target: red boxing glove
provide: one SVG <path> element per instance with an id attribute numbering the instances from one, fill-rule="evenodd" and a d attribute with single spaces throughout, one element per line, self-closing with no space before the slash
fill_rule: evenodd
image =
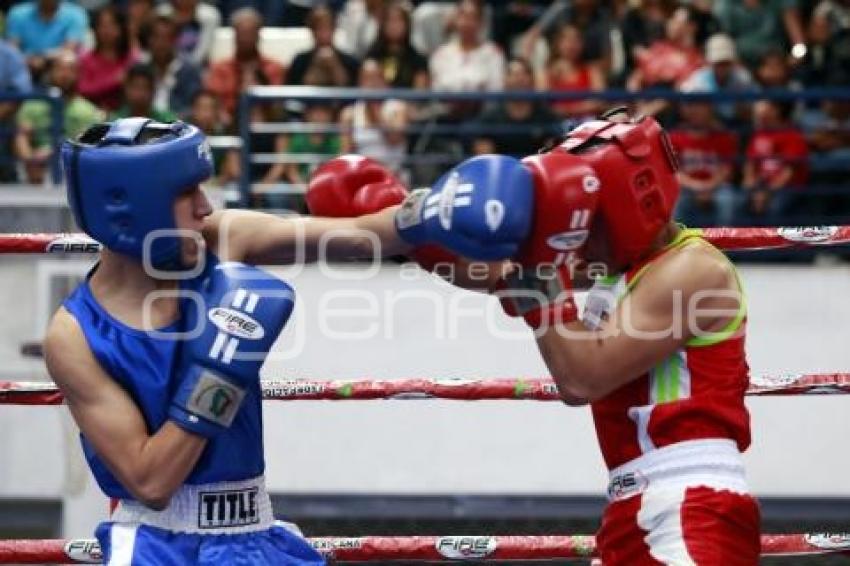
<path id="1" fill-rule="evenodd" d="M 580 257 L 588 236 L 590 227 L 596 210 L 600 183 L 594 169 L 579 156 L 557 149 L 548 153 L 524 158 L 523 162 L 532 173 L 535 190 L 535 215 L 532 233 L 515 259 L 524 266 L 537 266 L 541 264 L 564 265 L 573 256 Z"/>
<path id="2" fill-rule="evenodd" d="M 407 190 L 403 183 L 385 166 L 367 157 L 356 155 L 343 155 L 326 162 L 316 169 L 309 181 L 305 197 L 310 212 L 316 216 L 349 218 L 370 214 L 401 203 L 407 197 Z M 439 262 L 453 264 L 458 257 L 437 246 L 422 246 L 411 251 L 410 256 L 424 269 L 431 272 Z"/>
<path id="3" fill-rule="evenodd" d="M 595 171 L 579 156 L 556 149 L 548 153 L 525 158 L 523 162 L 532 173 L 535 190 L 535 215 L 532 233 L 517 256 L 518 268 L 499 282 L 495 290 L 506 313 L 511 316 L 522 316 L 531 327 L 535 329 L 577 320 L 578 312 L 574 301 L 572 280 L 570 271 L 581 257 L 597 205 L 600 183 Z"/>
<path id="4" fill-rule="evenodd" d="M 345 155 L 330 160 L 321 165 L 311 176 L 305 196 L 308 207 L 311 213 L 317 216 L 334 217 L 355 217 L 376 212 L 388 207 L 401 203 L 407 195 L 407 190 L 401 181 L 397 179 L 389 169 L 370 158 L 354 155 Z"/>

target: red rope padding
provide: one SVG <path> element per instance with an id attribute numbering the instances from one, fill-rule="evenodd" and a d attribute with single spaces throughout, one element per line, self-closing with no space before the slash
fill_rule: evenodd
<path id="1" fill-rule="evenodd" d="M 292 401 L 323 400 L 427 399 L 439 399 L 469 401 L 492 400 L 515 400 L 560 401 L 554 381 L 546 378 L 480 379 L 434 379 L 423 378 L 392 380 L 320 380 L 262 381 L 264 400 Z M 809 374 L 754 378 L 747 393 L 752 396 L 783 395 L 850 394 L 850 373 L 828 374 Z M 31 405 L 56 405 L 62 403 L 62 397 L 55 385 L 47 382 L 23 382 L 7 381 L 0 383 L 0 404 Z"/>
<path id="2" fill-rule="evenodd" d="M 740 251 L 766 249 L 776 249 L 794 247 L 826 246 L 850 243 L 850 226 L 803 226 L 801 227 L 766 227 L 732 228 L 728 227 L 706 228 L 701 230 L 703 237 L 719 248 L 725 250 L 733 250 Z"/>
<path id="3" fill-rule="evenodd" d="M 393 561 L 436 561 L 447 562 L 455 560 L 547 560 L 588 558 L 595 554 L 594 537 L 590 536 L 498 536 L 334 537 L 310 538 L 311 545 L 329 558 L 340 561 L 362 562 Z M 0 540 L 0 564 L 20 563 L 31 564 L 97 563 L 102 559 L 97 541 L 90 539 L 63 540 L 50 539 L 46 540 Z M 801 556 L 850 552 L 850 533 L 815 533 L 807 534 L 762 535 L 762 556 Z"/>
<path id="4" fill-rule="evenodd" d="M 805 227 L 778 227 L 706 228 L 701 230 L 702 236 L 721 249 L 738 251 L 816 246 L 825 246 L 850 243 L 850 226 L 807 226 Z M 100 245 L 84 234 L 36 233 L 0 233 L 0 254 L 19 253 L 92 253 L 99 251 Z"/>
<path id="5" fill-rule="evenodd" d="M 0 254 L 19 253 L 93 253 L 99 251 L 101 245 L 84 234 L 38 233 L 8 233 L 0 235 Z"/>

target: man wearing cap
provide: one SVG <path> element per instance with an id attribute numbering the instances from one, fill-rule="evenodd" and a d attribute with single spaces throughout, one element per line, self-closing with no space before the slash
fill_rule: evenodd
<path id="1" fill-rule="evenodd" d="M 756 89 L 755 82 L 749 71 L 742 65 L 738 61 L 735 44 L 730 36 L 719 33 L 712 36 L 707 40 L 705 50 L 705 57 L 707 64 L 690 75 L 680 86 L 681 92 L 699 92 L 708 93 L 746 91 Z M 747 105 L 730 102 L 716 104 L 716 110 L 719 116 L 728 126 L 746 119 Z"/>

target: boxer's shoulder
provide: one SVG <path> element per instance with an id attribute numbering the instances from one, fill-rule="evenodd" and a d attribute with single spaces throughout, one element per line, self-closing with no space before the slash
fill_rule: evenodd
<path id="1" fill-rule="evenodd" d="M 45 362 L 50 376 L 64 392 L 74 384 L 78 386 L 97 378 L 100 373 L 91 370 L 99 366 L 90 348 L 80 323 L 65 307 L 60 307 L 54 315 L 48 326 L 43 343 Z"/>
<path id="2" fill-rule="evenodd" d="M 720 252 L 705 240 L 694 238 L 668 250 L 654 259 L 641 274 L 633 286 L 634 297 L 643 297 L 651 302 L 653 298 L 667 302 L 671 296 L 678 295 L 686 300 L 700 293 L 721 290 L 738 290 L 736 271 L 732 263 Z"/>
<path id="3" fill-rule="evenodd" d="M 84 342 L 84 335 L 79 323 L 75 317 L 63 306 L 60 306 L 54 314 L 49 323 L 47 329 L 45 336 L 44 345 L 46 349 L 62 346 L 72 345 L 75 340 Z"/>

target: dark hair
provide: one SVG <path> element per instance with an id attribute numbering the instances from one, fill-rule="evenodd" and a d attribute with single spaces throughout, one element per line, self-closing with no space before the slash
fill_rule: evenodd
<path id="1" fill-rule="evenodd" d="M 776 109 L 781 119 L 786 122 L 791 120 L 795 109 L 793 101 L 770 99 L 764 99 L 763 102 L 767 103 Z"/>
<path id="2" fill-rule="evenodd" d="M 205 89 L 201 89 L 193 94 L 190 100 L 190 105 L 194 105 L 196 102 L 202 98 L 209 98 L 213 99 L 218 106 L 219 99 L 218 95 L 211 91 Z"/>
<path id="3" fill-rule="evenodd" d="M 124 83 L 125 85 L 134 79 L 141 78 L 147 81 L 152 89 L 155 87 L 155 73 L 153 67 L 147 64 L 142 63 L 138 63 L 131 66 L 126 73 Z"/>
<path id="4" fill-rule="evenodd" d="M 760 57 L 758 62 L 759 66 L 763 65 L 767 60 L 772 59 L 778 59 L 782 61 L 787 68 L 787 56 L 784 50 L 777 46 L 771 46 Z"/>
<path id="5" fill-rule="evenodd" d="M 163 14 L 158 14 L 145 22 L 141 27 L 139 31 L 139 40 L 143 49 L 149 49 L 150 39 L 153 34 L 155 28 L 160 27 L 167 27 L 171 29 L 171 32 L 176 38 L 179 33 L 179 28 L 176 22 L 172 16 Z"/>
<path id="6" fill-rule="evenodd" d="M 582 53 L 578 56 L 581 58 L 586 50 L 586 42 L 585 37 L 582 33 L 581 29 L 576 23 L 566 22 L 557 26 L 548 38 L 549 50 L 549 55 L 547 64 L 551 64 L 559 58 L 557 44 L 568 31 L 573 30 L 577 33 L 582 43 Z"/>
<path id="7" fill-rule="evenodd" d="M 306 17 L 306 22 L 307 27 L 313 30 L 321 17 L 326 17 L 330 19 L 332 27 L 336 28 L 336 17 L 333 11 L 329 7 L 324 4 L 320 4 L 312 9 Z"/>
<path id="8" fill-rule="evenodd" d="M 97 35 L 96 31 L 101 19 L 108 16 L 112 17 L 119 29 L 119 35 L 117 43 L 117 49 L 119 54 L 122 59 L 127 57 L 130 51 L 130 42 L 128 22 L 125 13 L 114 6 L 110 5 L 106 5 L 95 13 L 93 20 L 92 28 L 95 36 L 95 51 L 100 51 L 100 46 L 97 42 Z"/>
<path id="9" fill-rule="evenodd" d="M 388 82 L 390 86 L 411 86 L 415 75 L 418 70 L 417 64 L 427 69 L 427 64 L 416 62 L 426 60 L 413 45 L 411 41 L 412 22 L 411 17 L 411 10 L 407 1 L 400 0 L 391 0 L 382 10 L 379 25 L 379 33 L 367 51 L 366 58 L 375 59 L 381 66 L 388 57 L 399 57 L 401 62 L 393 80 Z M 399 12 L 405 18 L 407 29 L 407 36 L 400 47 L 400 51 L 391 50 L 389 42 L 385 40 L 384 31 L 388 17 L 394 11 Z"/>
<path id="10" fill-rule="evenodd" d="M 385 35 L 386 23 L 392 13 L 397 12 L 403 16 L 407 31 L 407 41 L 409 44 L 412 27 L 411 11 L 407 3 L 399 0 L 394 0 L 385 4 L 381 12 L 380 20 L 378 24 L 379 34 L 374 44 L 385 43 Z"/>

